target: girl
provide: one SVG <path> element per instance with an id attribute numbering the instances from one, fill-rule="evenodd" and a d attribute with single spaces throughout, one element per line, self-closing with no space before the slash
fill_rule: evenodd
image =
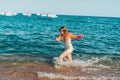
<path id="1" fill-rule="evenodd" d="M 61 54 L 59 57 L 60 64 L 62 61 L 63 63 L 63 58 L 66 57 L 67 57 L 68 61 L 71 62 L 72 61 L 72 57 L 71 53 L 73 52 L 73 47 L 71 42 L 71 38 L 73 38 L 77 40 L 83 37 L 83 35 L 76 36 L 67 31 L 66 27 L 64 26 L 63 26 L 58 30 L 60 31 L 60 35 L 56 38 L 56 42 L 59 42 L 60 40 L 64 40 L 63 41 L 65 45 L 65 51 L 62 53 Z"/>

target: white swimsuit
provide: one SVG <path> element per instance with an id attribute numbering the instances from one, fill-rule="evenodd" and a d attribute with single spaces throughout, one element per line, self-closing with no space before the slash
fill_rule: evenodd
<path id="1" fill-rule="evenodd" d="M 67 42 L 64 42 L 65 46 L 65 51 L 69 52 L 67 53 L 72 53 L 73 51 L 73 47 L 71 42 L 71 38 L 69 38 Z"/>

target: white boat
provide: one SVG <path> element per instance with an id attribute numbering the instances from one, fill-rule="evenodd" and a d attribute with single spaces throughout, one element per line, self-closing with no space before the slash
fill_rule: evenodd
<path id="1" fill-rule="evenodd" d="M 43 17 L 47 16 L 47 14 L 43 13 L 40 15 Z"/>
<path id="2" fill-rule="evenodd" d="M 14 12 L 13 15 L 16 16 L 17 14 L 19 14 Z"/>
<path id="3" fill-rule="evenodd" d="M 24 16 L 27 16 L 29 17 L 33 14 L 27 13 L 23 13 Z"/>
<path id="4" fill-rule="evenodd" d="M 40 13 L 36 13 L 37 17 L 38 16 L 42 15 Z"/>
<path id="5" fill-rule="evenodd" d="M 11 12 L 5 12 L 5 14 L 3 15 L 8 16 L 12 16 L 17 15 Z"/>
<path id="6" fill-rule="evenodd" d="M 53 18 L 57 18 L 57 15 L 53 14 L 48 14 L 48 17 Z"/>
<path id="7" fill-rule="evenodd" d="M 1 10 L 0 15 L 7 16 L 16 16 L 18 14 L 14 12 L 9 12 L 11 11 L 7 12 L 2 11 Z"/>
<path id="8" fill-rule="evenodd" d="M 5 12 L 1 11 L 0 14 L 1 15 L 5 15 Z"/>

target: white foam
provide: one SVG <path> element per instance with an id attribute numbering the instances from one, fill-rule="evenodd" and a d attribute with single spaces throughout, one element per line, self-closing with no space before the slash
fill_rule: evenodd
<path id="1" fill-rule="evenodd" d="M 13 35 L 15 33 L 12 31 L 10 31 L 3 34 L 7 35 Z"/>
<path id="2" fill-rule="evenodd" d="M 4 56 L 10 56 L 15 54 L 10 53 L 12 54 L 8 53 L 2 53 L 4 54 L 0 54 L 1 57 L 1 55 Z"/>
<path id="3" fill-rule="evenodd" d="M 37 72 L 38 77 L 47 77 L 51 79 L 57 78 L 61 78 L 66 80 L 67 78 L 67 80 L 70 79 L 78 79 L 80 77 L 73 77 L 62 75 L 63 74 L 53 73 L 41 72 Z M 82 78 L 82 77 L 81 76 L 81 78 Z"/>
<path id="4" fill-rule="evenodd" d="M 15 61 L 23 61 L 21 62 L 27 61 L 31 61 L 36 63 L 45 62 L 50 62 L 50 59 L 48 59 L 38 56 L 34 56 L 34 58 L 31 56 L 29 56 L 23 53 L 22 52 L 20 56 L 20 52 L 19 54 L 13 53 L 2 53 L 4 54 L 0 54 L 0 60 L 4 60 Z M 22 54 L 23 54 L 23 55 L 22 56 Z"/>
<path id="5" fill-rule="evenodd" d="M 111 77 L 99 76 L 101 77 L 93 76 L 92 77 L 86 76 L 76 76 L 78 77 L 72 76 L 68 76 L 56 73 L 52 73 L 42 72 L 37 72 L 38 77 L 46 77 L 52 79 L 58 78 L 66 80 L 76 79 L 83 80 L 109 80 L 107 79 L 114 80 L 119 80 L 120 78 L 118 77 Z"/>
<path id="6" fill-rule="evenodd" d="M 67 67 L 73 66 L 74 67 L 83 67 L 83 68 L 87 67 L 91 67 L 95 68 L 93 67 L 97 68 L 95 67 L 100 68 L 110 68 L 110 66 L 107 66 L 100 63 L 98 62 L 101 62 L 105 60 L 106 62 L 106 60 L 108 61 L 112 60 L 107 58 L 108 57 L 97 58 L 99 57 L 92 57 L 91 59 L 87 59 L 87 60 L 82 59 L 80 60 L 81 59 L 76 59 L 71 62 L 65 61 L 67 60 L 63 61 L 64 62 L 59 65 L 63 65 Z M 58 60 L 59 59 L 55 57 L 53 60 L 55 61 L 53 61 L 55 65 L 56 64 L 59 64 Z"/>

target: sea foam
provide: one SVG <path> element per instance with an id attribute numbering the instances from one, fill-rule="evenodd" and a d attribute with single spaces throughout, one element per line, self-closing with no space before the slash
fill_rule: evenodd
<path id="1" fill-rule="evenodd" d="M 118 77 L 109 77 L 103 76 L 99 77 L 93 76 L 86 76 L 88 77 L 84 76 L 75 76 L 77 77 L 73 76 L 68 76 L 56 73 L 52 73 L 42 72 L 37 72 L 38 77 L 46 77 L 52 79 L 58 78 L 66 80 L 71 80 L 75 79 L 84 80 L 109 80 L 107 79 L 114 80 L 119 80 L 120 78 Z"/>

